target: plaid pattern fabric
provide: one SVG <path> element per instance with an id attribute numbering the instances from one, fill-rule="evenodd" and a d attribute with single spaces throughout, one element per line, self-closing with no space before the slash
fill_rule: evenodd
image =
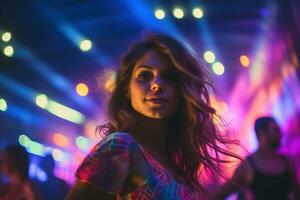
<path id="1" fill-rule="evenodd" d="M 143 153 L 147 161 L 149 168 L 149 174 L 148 179 L 142 187 L 139 187 L 134 191 L 123 196 L 119 196 L 119 199 L 124 200 L 194 200 L 198 199 L 189 187 L 178 183 L 174 180 L 170 172 L 169 172 L 161 165 L 146 151 L 135 141 L 133 137 L 126 133 L 121 132 L 111 134 L 106 137 L 94 147 L 90 154 L 85 158 L 83 162 L 79 167 L 76 173 L 76 177 L 82 181 L 92 184 L 102 189 L 107 192 L 112 192 L 111 189 L 114 180 L 118 180 L 119 175 L 118 162 L 129 162 L 130 156 L 135 154 L 140 149 Z"/>

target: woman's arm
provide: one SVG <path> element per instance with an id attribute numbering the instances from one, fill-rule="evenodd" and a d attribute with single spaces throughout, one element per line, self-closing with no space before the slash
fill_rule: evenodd
<path id="1" fill-rule="evenodd" d="M 100 188 L 88 183 L 81 182 L 80 180 L 77 180 L 75 184 L 67 195 L 65 199 L 66 200 L 80 200 L 84 199 L 95 200 L 103 199 L 108 200 L 114 200 L 118 199 L 117 195 L 111 194 L 104 191 Z"/>

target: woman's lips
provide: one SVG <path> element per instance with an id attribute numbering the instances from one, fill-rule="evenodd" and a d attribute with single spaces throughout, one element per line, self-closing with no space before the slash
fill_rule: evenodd
<path id="1" fill-rule="evenodd" d="M 149 98 L 151 99 L 146 99 L 146 101 L 154 104 L 162 104 L 167 103 L 167 100 L 162 98 Z"/>

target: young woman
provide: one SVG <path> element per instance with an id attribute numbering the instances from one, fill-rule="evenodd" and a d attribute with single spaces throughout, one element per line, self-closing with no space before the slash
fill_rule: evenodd
<path id="1" fill-rule="evenodd" d="M 143 199 L 147 200 L 158 199 L 193 199 L 193 200 L 208 198 L 208 192 L 199 177 L 200 169 L 211 171 L 213 175 L 220 175 L 219 164 L 222 162 L 218 155 L 221 154 L 234 155 L 217 145 L 217 143 L 227 143 L 226 139 L 220 135 L 214 121 L 217 116 L 215 110 L 210 106 L 207 77 L 202 66 L 197 61 L 177 40 L 165 35 L 154 34 L 146 37 L 141 41 L 134 44 L 125 55 L 117 75 L 115 86 L 109 104 L 109 124 L 100 127 L 100 131 L 106 130 L 106 136 L 101 142 L 97 144 L 78 169 L 76 173 L 77 180 L 66 200 L 81 199 Z M 212 150 L 215 156 L 211 155 Z"/>

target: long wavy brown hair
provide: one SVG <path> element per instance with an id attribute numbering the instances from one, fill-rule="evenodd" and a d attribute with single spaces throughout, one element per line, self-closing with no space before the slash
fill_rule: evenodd
<path id="1" fill-rule="evenodd" d="M 136 63 L 144 54 L 150 50 L 154 51 L 167 57 L 173 65 L 177 72 L 176 83 L 182 100 L 179 109 L 171 117 L 169 123 L 169 128 L 166 139 L 166 154 L 171 164 L 178 174 L 181 174 L 187 183 L 195 190 L 204 192 L 206 190 L 199 177 L 199 172 L 208 171 L 215 177 L 223 176 L 220 164 L 226 162 L 221 155 L 239 158 L 237 155 L 227 150 L 226 145 L 233 142 L 222 135 L 218 127 L 215 122 L 217 118 L 222 122 L 216 111 L 210 104 L 209 89 L 211 85 L 208 81 L 204 66 L 200 65 L 196 58 L 179 42 L 173 38 L 169 36 L 161 34 L 152 34 L 146 36 L 140 41 L 133 44 L 123 58 L 117 74 L 115 86 L 108 104 L 108 111 L 109 123 L 98 127 L 98 131 L 107 135 L 117 131 L 125 131 L 134 130 L 136 123 L 136 118 L 129 99 L 126 95 L 131 77 L 132 71 Z"/>

